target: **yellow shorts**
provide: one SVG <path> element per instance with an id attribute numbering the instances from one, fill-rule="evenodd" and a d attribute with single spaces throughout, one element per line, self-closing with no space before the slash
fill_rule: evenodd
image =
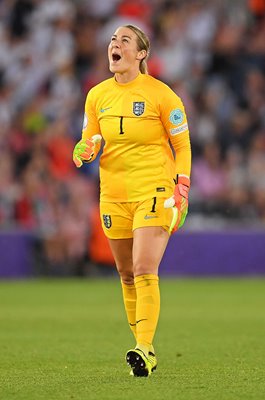
<path id="1" fill-rule="evenodd" d="M 173 213 L 172 208 L 165 209 L 164 204 L 165 198 L 154 198 L 137 202 L 126 202 L 122 203 L 106 202 L 100 202 L 100 215 L 103 229 L 106 236 L 111 239 L 115 239 L 132 238 L 134 230 L 141 227 L 156 226 L 160 226 L 169 232 L 173 217 Z"/>

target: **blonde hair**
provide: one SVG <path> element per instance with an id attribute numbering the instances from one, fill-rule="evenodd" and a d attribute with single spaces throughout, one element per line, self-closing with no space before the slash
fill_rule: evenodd
<path id="1" fill-rule="evenodd" d="M 145 33 L 139 28 L 136 26 L 128 24 L 128 25 L 123 26 L 130 29 L 135 33 L 137 37 L 137 41 L 138 51 L 144 50 L 146 51 L 146 55 L 140 62 L 139 68 L 141 73 L 146 74 L 148 74 L 147 60 L 150 52 L 150 43 L 149 39 Z"/>

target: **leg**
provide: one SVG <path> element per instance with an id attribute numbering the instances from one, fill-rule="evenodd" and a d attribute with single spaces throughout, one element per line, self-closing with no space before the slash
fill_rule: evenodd
<path id="1" fill-rule="evenodd" d="M 122 290 L 125 309 L 129 325 L 132 332 L 136 340 L 136 291 L 134 282 L 132 254 L 133 238 L 129 239 L 109 239 L 110 246 L 115 260 L 117 269 L 121 279 Z"/>
<path id="2" fill-rule="evenodd" d="M 130 350 L 127 354 L 127 361 L 131 366 L 135 376 L 148 376 L 156 368 L 157 362 L 152 344 L 155 333 L 159 315 L 160 307 L 160 297 L 158 281 L 158 268 L 168 242 L 169 234 L 161 227 L 145 227 L 134 230 L 133 256 L 135 283 L 137 299 L 136 310 L 136 325 L 137 345 L 135 350 Z"/>
<path id="3" fill-rule="evenodd" d="M 137 343 L 141 345 L 146 352 L 150 350 L 153 352 L 151 348 L 158 320 L 160 309 L 160 298 L 158 274 L 159 265 L 167 245 L 169 237 L 169 234 L 161 227 L 144 227 L 134 230 L 133 256 L 135 283 L 137 295 L 136 316 Z"/>
<path id="4" fill-rule="evenodd" d="M 122 282 L 128 285 L 133 285 L 134 283 L 133 264 L 132 255 L 133 241 L 132 237 L 127 239 L 108 239 L 115 261 L 117 270 L 121 278 Z"/>
<path id="5" fill-rule="evenodd" d="M 158 269 L 169 239 L 169 235 L 167 231 L 161 227 L 142 227 L 144 228 L 139 228 L 134 231 L 133 252 L 133 259 L 134 277 L 135 277 L 147 274 L 151 274 L 158 275 Z"/>

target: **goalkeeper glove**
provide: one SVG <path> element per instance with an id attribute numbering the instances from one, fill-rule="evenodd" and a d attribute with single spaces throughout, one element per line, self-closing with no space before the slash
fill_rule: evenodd
<path id="1" fill-rule="evenodd" d="M 100 149 L 101 141 L 102 137 L 98 134 L 91 137 L 93 138 L 90 139 L 80 140 L 76 145 L 73 152 L 73 160 L 77 168 L 80 168 L 83 164 L 83 162 L 89 162 L 93 161 L 96 157 Z"/>
<path id="2" fill-rule="evenodd" d="M 170 232 L 173 233 L 178 229 L 181 228 L 185 221 L 188 211 L 188 195 L 190 187 L 190 181 L 189 177 L 182 175 L 177 175 L 176 180 L 176 184 L 173 196 L 166 200 L 165 199 L 164 206 L 166 208 L 173 208 L 174 216 L 170 228 Z"/>

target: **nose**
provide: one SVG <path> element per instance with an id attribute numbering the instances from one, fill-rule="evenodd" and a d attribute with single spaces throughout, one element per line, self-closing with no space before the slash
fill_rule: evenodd
<path id="1" fill-rule="evenodd" d="M 121 42 L 118 38 L 115 38 L 115 40 L 113 40 L 110 42 L 111 48 L 120 48 Z"/>

